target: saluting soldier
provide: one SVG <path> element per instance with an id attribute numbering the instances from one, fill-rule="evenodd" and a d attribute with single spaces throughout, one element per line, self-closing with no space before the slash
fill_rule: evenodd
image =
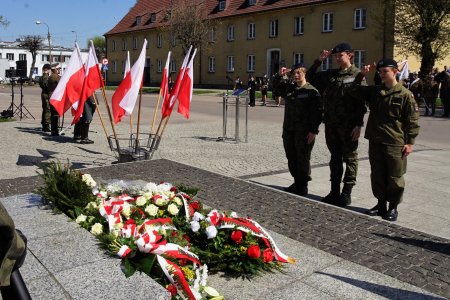
<path id="1" fill-rule="evenodd" d="M 351 63 L 353 55 L 353 51 L 351 47 L 348 43 L 340 43 L 334 47 L 331 51 L 323 50 L 319 58 L 314 63 L 308 71 L 307 76 L 310 81 L 319 91 L 322 95 L 324 104 L 324 110 L 323 121 L 325 125 L 325 131 L 326 143 L 331 155 L 329 166 L 330 170 L 331 192 L 323 198 L 324 202 L 344 207 L 351 203 L 351 194 L 353 186 L 356 184 L 356 179 L 358 167 L 358 140 L 360 136 L 361 128 L 364 123 L 363 119 L 366 111 L 365 105 L 347 93 L 354 80 L 356 75 L 361 71 Z M 327 57 L 332 54 L 339 68 L 315 73 L 317 69 Z M 341 193 L 340 186 L 342 180 L 344 184 Z M 344 171 L 343 163 L 345 163 L 345 174 Z M 361 84 L 366 84 L 363 80 Z"/>
<path id="2" fill-rule="evenodd" d="M 42 115 L 41 122 L 42 126 L 42 130 L 45 132 L 50 132 L 51 112 L 50 101 L 49 103 L 50 97 L 50 92 L 48 84 L 48 81 L 50 73 L 51 68 L 50 64 L 44 64 L 43 69 L 43 75 L 40 77 L 39 82 L 39 86 L 41 87 Z"/>
<path id="3" fill-rule="evenodd" d="M 319 131 L 319 126 L 322 121 L 322 102 L 321 97 L 316 88 L 306 81 L 306 67 L 302 64 L 295 64 L 291 69 L 281 68 L 280 73 L 275 75 L 273 82 L 274 91 L 285 99 L 285 109 L 283 127 L 283 143 L 288 163 L 289 170 L 294 179 L 294 183 L 284 190 L 300 195 L 306 195 L 308 192 L 308 183 L 311 179 L 311 174 L 310 159 L 316 136 Z"/>
<path id="4" fill-rule="evenodd" d="M 396 221 L 398 216 L 397 208 L 402 199 L 405 186 L 404 176 L 407 164 L 407 156 L 412 153 L 415 139 L 419 132 L 419 111 L 418 106 L 411 91 L 403 87 L 401 83 L 397 82 L 396 75 L 399 71 L 397 63 L 394 59 L 384 59 L 379 61 L 376 67 L 383 81 L 383 85 L 377 86 L 356 86 L 374 66 L 365 66 L 363 70 L 357 77 L 351 91 L 352 94 L 368 102 L 370 112 L 364 137 L 369 140 L 369 157 L 371 168 L 371 181 L 373 194 L 378 200 L 377 205 L 365 212 L 370 215 L 378 215 L 389 221 Z"/>
<path id="5" fill-rule="evenodd" d="M 56 63 L 51 65 L 51 74 L 48 80 L 48 87 L 50 92 L 50 96 L 56 88 L 61 78 L 60 73 L 61 68 L 59 64 L 60 63 Z M 51 105 L 51 135 L 54 136 L 58 136 L 59 134 L 58 125 L 59 119 L 59 115 L 55 108 Z"/>

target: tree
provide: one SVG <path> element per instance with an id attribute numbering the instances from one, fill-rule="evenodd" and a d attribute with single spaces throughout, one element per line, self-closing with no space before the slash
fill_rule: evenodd
<path id="1" fill-rule="evenodd" d="M 99 59 L 106 56 L 106 42 L 104 37 L 102 36 L 96 36 L 89 39 L 88 38 L 87 44 L 87 48 L 91 47 L 90 46 L 90 42 L 92 39 L 94 46 L 98 59 Z"/>
<path id="2" fill-rule="evenodd" d="M 42 48 L 43 44 L 43 38 L 39 36 L 33 36 L 29 35 L 21 38 L 21 40 L 20 47 L 28 49 L 30 52 L 32 56 L 32 62 L 29 74 L 29 84 L 32 84 L 32 79 L 33 71 L 35 67 L 37 52 Z"/>
<path id="3" fill-rule="evenodd" d="M 0 27 L 4 27 L 5 28 L 9 25 L 9 21 L 7 19 L 0 15 Z"/>
<path id="4" fill-rule="evenodd" d="M 410 54 L 412 53 L 421 59 L 421 64 L 419 76 L 422 78 L 431 72 L 435 62 L 446 57 L 450 52 L 449 38 L 450 36 L 450 0 L 434 0 L 430 1 L 418 0 L 385 0 L 387 7 L 393 7 L 395 14 L 393 17 L 395 20 L 393 31 L 395 44 L 398 46 L 401 53 Z"/>

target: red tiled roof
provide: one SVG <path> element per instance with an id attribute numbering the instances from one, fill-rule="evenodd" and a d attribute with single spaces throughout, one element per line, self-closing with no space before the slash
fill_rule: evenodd
<path id="1" fill-rule="evenodd" d="M 199 4 L 203 2 L 210 18 L 220 18 L 243 15 L 253 13 L 290 8 L 293 7 L 318 4 L 341 1 L 343 0 L 257 0 L 256 5 L 249 5 L 247 0 L 226 0 L 226 7 L 224 11 L 219 11 L 219 0 L 196 0 Z M 135 5 L 121 20 L 116 26 L 104 35 L 109 35 L 133 31 L 138 31 L 153 28 L 157 28 L 163 24 L 167 9 L 170 7 L 172 0 L 140 0 Z M 150 19 L 152 13 L 156 13 L 156 21 L 151 23 Z M 136 26 L 136 17 L 141 15 L 141 23 Z"/>

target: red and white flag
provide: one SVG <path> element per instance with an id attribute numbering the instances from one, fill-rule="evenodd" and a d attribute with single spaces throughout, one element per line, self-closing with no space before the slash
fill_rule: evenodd
<path id="1" fill-rule="evenodd" d="M 188 63 L 190 55 L 192 49 L 191 45 L 184 59 L 178 74 L 174 85 L 170 94 L 169 101 L 165 101 L 163 104 L 162 113 L 162 118 L 169 116 L 172 112 L 175 102 L 178 97 L 178 95 L 183 77 L 184 77 L 186 67 Z"/>
<path id="2" fill-rule="evenodd" d="M 84 104 L 89 97 L 93 95 L 95 91 L 103 86 L 103 81 L 96 54 L 94 45 L 91 39 L 91 44 L 89 52 L 88 57 L 85 64 L 85 75 L 81 95 L 80 100 L 78 103 L 72 124 L 76 124 L 82 115 L 84 108 Z"/>
<path id="3" fill-rule="evenodd" d="M 182 114 L 185 118 L 189 119 L 190 109 L 190 104 L 192 99 L 193 89 L 193 80 L 194 82 L 193 73 L 193 63 L 196 53 L 197 49 L 195 49 L 193 54 L 186 68 L 185 74 L 181 83 L 179 92 L 178 97 L 178 113 Z"/>
<path id="4" fill-rule="evenodd" d="M 162 114 L 164 115 L 166 114 L 165 110 L 169 107 L 165 104 L 168 103 L 170 94 L 169 87 L 168 82 L 169 84 L 169 67 L 170 63 L 171 51 L 169 51 L 168 54 L 165 66 L 163 72 L 160 88 L 160 94 L 163 100 L 162 108 Z"/>
<path id="5" fill-rule="evenodd" d="M 147 40 L 145 38 L 142 50 L 138 59 L 134 64 L 130 71 L 126 75 L 113 95 L 112 100 L 112 107 L 114 122 L 115 124 L 119 123 L 124 115 L 131 115 L 135 105 L 143 80 L 143 74 L 145 65 L 145 61 Z"/>
<path id="6" fill-rule="evenodd" d="M 57 86 L 53 92 L 50 98 L 50 103 L 55 109 L 58 113 L 60 117 L 76 102 L 80 99 L 84 78 L 85 70 L 83 65 L 79 48 L 77 44 L 75 44 L 75 48 L 72 53 L 67 66 Z"/>

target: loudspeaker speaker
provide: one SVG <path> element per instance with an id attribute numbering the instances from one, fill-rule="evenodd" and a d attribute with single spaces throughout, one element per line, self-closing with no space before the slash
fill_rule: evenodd
<path id="1" fill-rule="evenodd" d="M 6 70 L 5 71 L 5 77 L 8 78 L 16 77 L 16 70 L 14 69 L 8 69 Z"/>
<path id="2" fill-rule="evenodd" d="M 16 61 L 16 76 L 19 77 L 28 77 L 27 70 L 27 60 L 18 60 L 20 61 Z"/>

